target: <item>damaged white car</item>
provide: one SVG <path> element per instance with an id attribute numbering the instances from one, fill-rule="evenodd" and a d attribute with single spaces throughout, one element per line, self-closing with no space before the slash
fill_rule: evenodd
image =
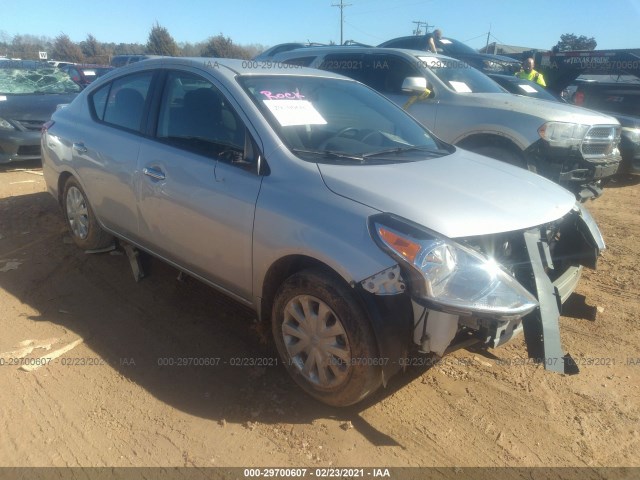
<path id="1" fill-rule="evenodd" d="M 533 173 L 449 145 L 439 140 L 396 105 L 362 84 L 328 72 L 271 66 L 268 70 L 246 61 L 172 58 L 147 61 L 116 70 L 88 86 L 69 107 L 56 112 L 42 133 L 43 167 L 48 189 L 60 203 L 75 241 L 82 249 L 100 249 L 117 240 L 149 252 L 253 308 L 261 321 L 269 322 L 283 365 L 305 391 L 327 404 L 342 406 L 360 401 L 402 368 L 409 353 L 445 354 L 447 350 L 471 341 L 494 348 L 524 331 L 532 355 L 554 371 L 571 372 L 576 366 L 560 345 L 558 322 L 560 305 L 576 287 L 582 266 L 593 268 L 604 243 L 595 223 L 570 192 Z"/>

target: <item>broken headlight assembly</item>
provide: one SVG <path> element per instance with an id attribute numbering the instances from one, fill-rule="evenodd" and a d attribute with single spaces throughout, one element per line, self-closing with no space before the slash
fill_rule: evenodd
<path id="1" fill-rule="evenodd" d="M 521 317 L 535 309 L 538 305 L 536 298 L 494 260 L 453 240 L 408 221 L 389 214 L 375 215 L 370 220 L 370 231 L 377 244 L 397 261 L 410 285 L 412 296 L 418 300 L 423 300 L 437 309 L 452 313 L 504 320 Z"/>

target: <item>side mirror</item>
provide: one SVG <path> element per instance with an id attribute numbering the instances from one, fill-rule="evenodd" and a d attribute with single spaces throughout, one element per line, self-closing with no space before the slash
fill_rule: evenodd
<path id="1" fill-rule="evenodd" d="M 420 94 L 424 93 L 428 86 L 426 78 L 422 77 L 408 77 L 404 79 L 401 87 L 403 92 L 411 93 L 416 94 Z"/>

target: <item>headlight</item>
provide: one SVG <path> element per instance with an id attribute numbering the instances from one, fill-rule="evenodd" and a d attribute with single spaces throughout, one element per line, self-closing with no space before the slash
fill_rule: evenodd
<path id="1" fill-rule="evenodd" d="M 0 129 L 11 130 L 15 130 L 15 128 L 13 125 L 3 118 L 0 117 Z"/>
<path id="2" fill-rule="evenodd" d="M 502 70 L 502 65 L 493 61 L 489 60 L 483 60 L 484 69 L 487 70 Z"/>
<path id="3" fill-rule="evenodd" d="M 591 126 L 572 123 L 558 122 L 547 122 L 541 126 L 538 130 L 539 135 L 553 146 L 559 147 L 579 146 L 590 127 Z"/>
<path id="4" fill-rule="evenodd" d="M 640 128 L 622 127 L 622 136 L 623 136 L 627 138 L 633 143 L 640 143 Z"/>
<path id="5" fill-rule="evenodd" d="M 520 317 L 530 312 L 538 306 L 536 298 L 521 285 L 493 259 L 484 256 L 474 250 L 436 233 L 408 223 L 391 215 L 381 215 L 371 218 L 370 227 L 372 234 L 378 245 L 399 261 L 401 267 L 409 267 L 409 274 L 412 284 L 412 293 L 438 305 L 448 311 L 470 313 L 486 317 L 504 319 Z"/>

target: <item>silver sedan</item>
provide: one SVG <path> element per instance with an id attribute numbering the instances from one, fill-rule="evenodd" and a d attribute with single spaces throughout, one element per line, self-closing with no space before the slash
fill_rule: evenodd
<path id="1" fill-rule="evenodd" d="M 328 72 L 234 60 L 170 58 L 146 61 L 113 71 L 90 85 L 66 108 L 57 112 L 42 132 L 43 166 L 48 189 L 61 205 L 76 245 L 84 249 L 101 249 L 118 242 L 144 250 L 254 309 L 260 321 L 269 322 L 282 363 L 297 383 L 314 398 L 338 407 L 358 402 L 406 366 L 414 355 L 439 356 L 472 340 L 485 347 L 497 347 L 529 328 L 528 351 L 552 370 L 568 372 L 575 366 L 561 348 L 558 331 L 558 299 L 565 300 L 576 286 L 582 265 L 594 267 L 598 251 L 605 248 L 595 223 L 569 192 L 540 176 L 445 144 L 393 103 L 358 82 Z"/>

